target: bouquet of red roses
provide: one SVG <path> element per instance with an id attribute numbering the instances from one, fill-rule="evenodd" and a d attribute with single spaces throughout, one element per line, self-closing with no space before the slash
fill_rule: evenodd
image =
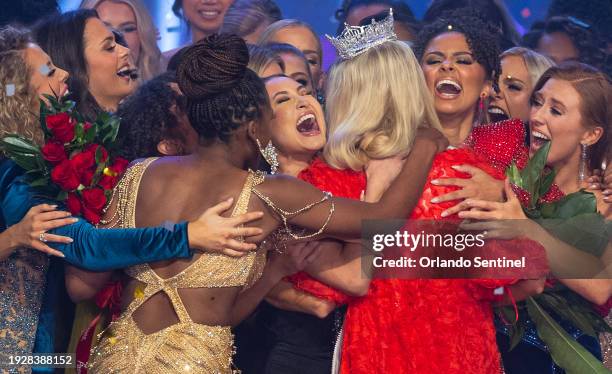
<path id="1" fill-rule="evenodd" d="M 119 119 L 109 113 L 101 112 L 93 123 L 86 122 L 75 109 L 75 103 L 71 101 L 61 101 L 52 96 L 46 96 L 48 104 L 41 100 L 40 123 L 45 136 L 45 144 L 41 147 L 18 135 L 8 135 L 0 141 L 0 146 L 7 155 L 25 170 L 30 185 L 42 189 L 46 195 L 53 196 L 59 201 L 65 201 L 70 212 L 74 215 L 80 215 L 93 224 L 99 224 L 104 209 L 112 194 L 112 190 L 128 166 L 128 160 L 113 155 L 114 145 L 119 127 Z"/>

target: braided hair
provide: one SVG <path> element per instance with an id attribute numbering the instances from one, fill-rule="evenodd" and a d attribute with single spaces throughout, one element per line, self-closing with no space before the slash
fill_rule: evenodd
<path id="1" fill-rule="evenodd" d="M 472 10 L 467 8 L 463 8 L 445 13 L 436 20 L 430 23 L 425 25 L 419 33 L 413 47 L 416 57 L 421 60 L 430 41 L 440 35 L 449 32 L 458 32 L 464 35 L 471 52 L 476 60 L 485 70 L 487 78 L 496 84 L 501 70 L 499 56 L 501 52 L 499 31 L 493 27 Z"/>
<path id="2" fill-rule="evenodd" d="M 247 46 L 243 39 L 235 35 L 219 34 L 213 34 L 186 49 L 177 70 L 177 80 L 180 88 L 187 100 L 186 111 L 191 124 L 198 133 L 201 140 L 210 141 L 218 139 L 225 142 L 229 141 L 231 133 L 244 123 L 261 119 L 266 111 L 271 110 L 267 93 L 264 84 L 254 72 L 247 68 L 249 60 L 249 54 Z"/>

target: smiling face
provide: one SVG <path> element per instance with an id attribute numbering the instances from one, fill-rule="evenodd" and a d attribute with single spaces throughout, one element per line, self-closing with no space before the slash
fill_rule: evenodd
<path id="1" fill-rule="evenodd" d="M 269 79 L 266 83 L 266 89 L 270 99 L 273 112 L 273 116 L 269 124 L 273 142 L 281 154 L 288 157 L 299 155 L 307 155 L 311 156 L 324 147 L 326 130 L 324 116 L 321 106 L 313 96 L 308 93 L 306 88 L 290 78 L 281 76 Z"/>
<path id="2" fill-rule="evenodd" d="M 182 7 L 184 16 L 192 29 L 195 41 L 197 41 L 204 37 L 212 34 L 218 31 L 222 25 L 225 14 L 230 6 L 233 2 L 233 0 L 183 0 Z"/>
<path id="3" fill-rule="evenodd" d="M 134 62 L 138 62 L 140 54 L 141 43 L 137 28 L 137 20 L 133 10 L 129 5 L 123 3 L 110 0 L 100 2 L 96 9 L 100 19 L 108 26 L 113 29 L 120 31 L 123 35 L 127 43 Z"/>
<path id="4" fill-rule="evenodd" d="M 317 38 L 308 28 L 300 26 L 294 26 L 292 27 L 287 27 L 280 30 L 271 38 L 270 42 L 280 43 L 284 43 L 292 45 L 301 51 L 305 56 L 313 78 L 314 84 L 317 85 L 322 75 L 321 58 L 321 53 L 319 49 L 319 43 Z"/>
<path id="5" fill-rule="evenodd" d="M 35 92 L 37 93 L 36 97 L 45 100 L 47 99 L 42 95 L 56 96 L 59 98 L 63 97 L 67 92 L 67 86 L 66 82 L 69 76 L 67 72 L 55 66 L 48 55 L 36 44 L 29 44 L 24 51 L 24 59 L 28 67 L 31 72 L 30 83 Z M 34 112 L 37 113 L 39 109 L 39 103 L 36 99 L 32 104 Z"/>
<path id="6" fill-rule="evenodd" d="M 428 87 L 434 98 L 435 108 L 438 115 L 473 115 L 477 103 L 480 97 L 489 93 L 490 83 L 487 79 L 485 68 L 476 61 L 463 34 L 456 32 L 448 32 L 440 35 L 432 39 L 427 46 L 421 63 Z"/>
<path id="7" fill-rule="evenodd" d="M 588 128 L 584 126 L 580 110 L 581 102 L 579 94 L 573 86 L 567 81 L 551 78 L 546 82 L 542 88 L 533 95 L 530 118 L 531 142 L 530 152 L 532 156 L 541 146 L 548 142 L 552 142 L 547 162 L 551 166 L 556 166 L 560 167 L 568 163 L 572 160 L 579 161 L 581 153 L 581 144 L 591 145 L 599 141 L 601 127 Z"/>
<path id="8" fill-rule="evenodd" d="M 107 27 L 97 18 L 89 18 L 86 24 L 84 34 L 84 42 L 85 48 L 84 53 L 87 66 L 88 83 L 88 89 L 96 100 L 103 108 L 113 110 L 123 98 L 131 94 L 136 88 L 136 82 L 128 76 L 124 76 L 126 72 L 133 68 L 129 61 L 129 49 L 116 43 L 113 35 Z"/>
<path id="9" fill-rule="evenodd" d="M 501 72 L 499 80 L 499 92 L 492 95 L 489 107 L 489 114 L 494 122 L 509 118 L 518 118 L 525 122 L 529 121 L 530 109 L 529 99 L 533 89 L 533 83 L 526 65 L 523 58 L 519 56 L 510 55 L 505 57 L 501 60 Z"/>

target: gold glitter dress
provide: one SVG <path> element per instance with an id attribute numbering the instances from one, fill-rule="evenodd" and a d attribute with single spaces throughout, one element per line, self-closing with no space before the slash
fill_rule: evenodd
<path id="1" fill-rule="evenodd" d="M 218 254 L 204 253 L 184 270 L 169 278 L 161 278 L 146 263 L 125 269 L 125 273 L 146 285 L 143 292 L 138 294 L 118 320 L 114 322 L 102 333 L 100 342 L 92 351 L 89 367 L 90 373 L 129 373 L 164 374 L 182 372 L 207 373 L 232 373 L 233 337 L 229 326 L 209 326 L 193 322 L 190 317 L 178 293 L 179 288 L 198 288 L 250 286 L 261 276 L 265 262 L 265 250 L 259 249 L 242 257 L 236 258 Z M 161 291 L 167 295 L 180 322 L 153 333 L 147 335 L 141 331 L 131 315 L 151 297 Z M 141 178 L 146 168 L 154 159 L 148 159 L 131 167 L 116 189 L 118 219 L 120 227 L 135 227 L 135 212 L 136 198 Z M 263 182 L 265 174 L 257 172 L 250 172 L 231 216 L 239 215 L 247 212 L 250 197 L 254 187 Z"/>

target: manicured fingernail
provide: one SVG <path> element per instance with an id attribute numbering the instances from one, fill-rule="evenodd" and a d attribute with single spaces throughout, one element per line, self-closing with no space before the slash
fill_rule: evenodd
<path id="1" fill-rule="evenodd" d="M 443 211 L 441 214 L 441 217 L 446 217 L 448 216 L 448 212 L 447 211 Z"/>
<path id="2" fill-rule="evenodd" d="M 232 197 L 229 198 L 225 201 L 232 202 L 234 198 Z"/>
<path id="3" fill-rule="evenodd" d="M 60 253 L 59 257 L 63 258 L 67 257 L 62 253 Z"/>
<path id="4" fill-rule="evenodd" d="M 460 170 L 462 169 L 460 165 L 453 165 L 450 167 L 456 170 Z"/>
<path id="5" fill-rule="evenodd" d="M 463 218 L 464 216 L 464 212 L 463 211 L 458 213 L 458 217 Z"/>
<path id="6" fill-rule="evenodd" d="M 598 185 L 597 184 L 593 184 L 588 188 L 593 189 L 597 189 L 598 187 Z"/>
<path id="7" fill-rule="evenodd" d="M 52 210 L 53 209 L 55 209 L 59 206 L 57 205 L 51 205 Z"/>
<path id="8" fill-rule="evenodd" d="M 71 222 L 74 223 L 78 222 L 78 218 L 75 218 L 71 219 Z"/>
<path id="9" fill-rule="evenodd" d="M 71 238 L 67 238 L 67 242 L 71 243 L 75 241 Z"/>
<path id="10" fill-rule="evenodd" d="M 435 197 L 431 199 L 431 203 L 437 203 L 441 200 L 437 197 Z"/>
<path id="11" fill-rule="evenodd" d="M 440 183 L 439 180 L 435 179 L 431 181 L 431 184 L 436 185 L 438 185 Z"/>

